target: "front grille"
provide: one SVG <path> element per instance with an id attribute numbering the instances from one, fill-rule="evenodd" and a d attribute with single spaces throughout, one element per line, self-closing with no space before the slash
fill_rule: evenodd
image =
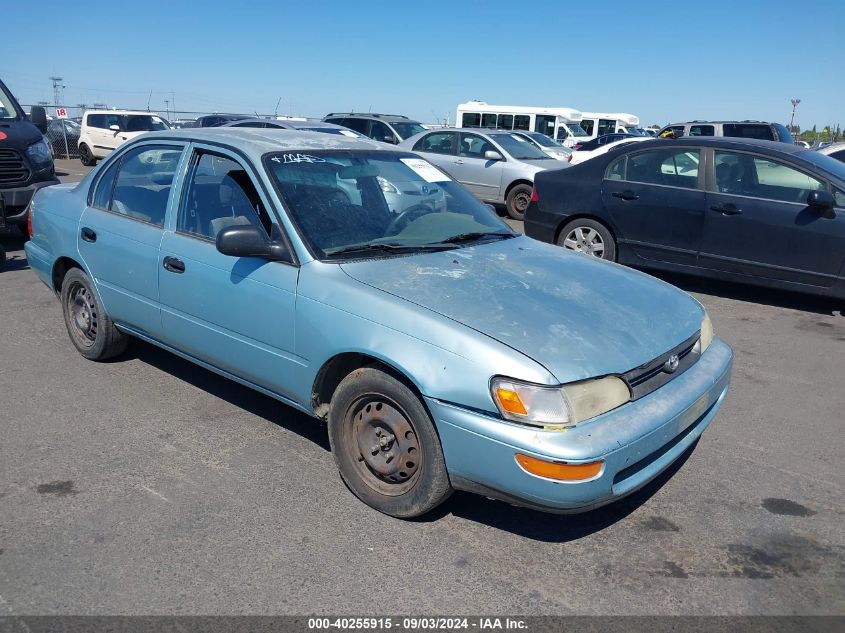
<path id="1" fill-rule="evenodd" d="M 0 149 L 0 187 L 11 187 L 24 184 L 29 180 L 30 172 L 20 153 L 16 149 Z"/>
<path id="2" fill-rule="evenodd" d="M 636 400 L 654 391 L 682 373 L 696 362 L 701 355 L 693 350 L 700 337 L 700 332 L 697 333 L 673 349 L 645 364 L 622 375 L 623 380 L 627 383 L 632 395 L 632 400 Z M 673 355 L 677 355 L 679 360 L 677 368 L 674 372 L 668 372 L 664 370 L 664 366 Z"/>

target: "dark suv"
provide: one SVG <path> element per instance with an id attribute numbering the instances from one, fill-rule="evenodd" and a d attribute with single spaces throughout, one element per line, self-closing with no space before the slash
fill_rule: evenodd
<path id="1" fill-rule="evenodd" d="M 346 127 L 378 141 L 396 144 L 426 130 L 420 123 L 401 115 L 365 113 L 330 113 L 324 117 L 323 121 Z"/>
<path id="2" fill-rule="evenodd" d="M 48 124 L 44 107 L 32 106 L 32 121 L 28 118 L 6 86 L 0 80 L 0 228 L 6 224 L 17 225 L 25 234 L 27 224 L 26 209 L 34 193 L 40 188 L 58 183 L 50 148 L 43 136 Z"/>
<path id="3" fill-rule="evenodd" d="M 793 144 L 794 140 L 787 128 L 783 124 L 748 120 L 742 121 L 705 121 L 698 120 L 690 122 L 670 124 L 662 128 L 658 134 L 659 136 L 670 130 L 675 133 L 675 137 L 688 136 L 698 137 L 703 136 L 719 136 L 776 141 Z"/>

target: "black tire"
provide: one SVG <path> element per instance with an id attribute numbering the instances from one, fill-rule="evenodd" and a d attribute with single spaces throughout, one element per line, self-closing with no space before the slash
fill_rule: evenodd
<path id="1" fill-rule="evenodd" d="M 4 248 L 0 245 L 0 270 L 4 267 L 6 259 L 6 252 Z"/>
<path id="2" fill-rule="evenodd" d="M 532 192 L 532 186 L 525 184 L 520 184 L 513 187 L 508 193 L 506 201 L 506 207 L 508 215 L 513 219 L 518 220 L 524 220 L 525 212 L 530 203 Z"/>
<path id="3" fill-rule="evenodd" d="M 79 144 L 79 155 L 81 163 L 86 166 L 95 166 L 98 161 L 86 144 Z"/>
<path id="4" fill-rule="evenodd" d="M 561 230 L 557 239 L 557 244 L 565 248 L 610 261 L 616 261 L 617 249 L 616 241 L 607 227 L 598 221 L 587 218 L 578 218 L 567 223 Z M 597 250 L 600 243 L 601 251 Z M 589 238 L 593 235 L 592 239 L 580 239 Z"/>
<path id="5" fill-rule="evenodd" d="M 128 342 L 128 336 L 117 329 L 106 313 L 90 279 L 83 271 L 73 267 L 64 278 L 61 291 L 61 302 L 66 327 L 71 341 L 82 356 L 90 360 L 101 361 L 118 355 L 125 350 Z"/>
<path id="6" fill-rule="evenodd" d="M 369 366 L 354 371 L 341 381 L 332 398 L 328 421 L 328 433 L 333 454 L 342 478 L 351 491 L 366 504 L 383 513 L 400 518 L 409 518 L 423 515 L 441 504 L 452 492 L 439 439 L 433 423 L 423 403 L 405 383 L 384 371 Z"/>

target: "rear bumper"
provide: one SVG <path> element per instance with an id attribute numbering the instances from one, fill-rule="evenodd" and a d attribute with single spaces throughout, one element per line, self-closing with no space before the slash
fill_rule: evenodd
<path id="1" fill-rule="evenodd" d="M 454 487 L 553 512 L 580 512 L 613 502 L 641 488 L 673 463 L 698 439 L 710 423 L 728 391 L 732 362 L 732 351 L 717 338 L 693 367 L 651 394 L 567 431 L 549 431 L 507 423 L 499 419 L 429 398 L 426 400 L 438 428 L 450 477 Z M 603 462 L 602 470 L 594 479 L 580 482 L 561 482 L 528 474 L 515 460 L 516 452 L 551 461 L 574 463 Z"/>
<path id="2" fill-rule="evenodd" d="M 539 241 L 554 244 L 556 239 L 556 232 L 561 220 L 560 216 L 553 216 L 549 214 L 541 212 L 536 202 L 531 202 L 526 210 L 524 226 L 525 235 Z"/>
<path id="3" fill-rule="evenodd" d="M 53 261 L 53 257 L 33 240 L 29 240 L 24 244 L 24 248 L 29 266 L 37 275 L 43 283 L 53 290 L 52 273 Z"/>
<path id="4" fill-rule="evenodd" d="M 33 183 L 24 187 L 5 189 L 0 189 L 0 196 L 2 196 L 5 207 L 6 222 L 10 224 L 21 224 L 26 222 L 26 208 L 35 193 L 41 188 L 61 183 L 56 177 L 45 181 Z"/>

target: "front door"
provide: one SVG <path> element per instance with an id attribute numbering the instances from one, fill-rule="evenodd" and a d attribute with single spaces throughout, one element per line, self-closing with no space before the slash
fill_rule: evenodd
<path id="1" fill-rule="evenodd" d="M 159 300 L 157 262 L 167 208 L 171 203 L 174 177 L 185 145 L 152 143 L 134 147 L 112 162 L 97 182 L 90 204 L 82 213 L 78 231 L 78 249 L 85 265 L 93 279 L 106 311 L 116 323 L 128 326 L 155 338 L 160 332 Z"/>
<path id="2" fill-rule="evenodd" d="M 827 183 L 786 163 L 753 153 L 715 150 L 713 184 L 707 194 L 705 229 L 700 258 L 702 267 L 784 281 L 828 287 L 835 281 L 845 259 L 845 213 L 837 209 L 835 219 L 826 219 L 806 203 L 808 195 L 814 190 L 827 190 Z"/>
<path id="3" fill-rule="evenodd" d="M 501 186 L 503 161 L 485 158 L 485 151 L 495 151 L 501 154 L 500 150 L 482 136 L 470 133 L 461 133 L 458 149 L 458 154 L 451 169 L 453 177 L 457 180 L 479 199 L 489 201 L 496 201 L 502 198 L 500 194 Z"/>
<path id="4" fill-rule="evenodd" d="M 618 239 L 643 259 L 690 265 L 695 265 L 704 224 L 704 206 L 705 198 L 703 172 L 700 168 L 700 153 L 697 149 L 672 147 L 632 152 L 610 164 L 602 185 L 602 199 L 605 207 L 619 231 Z"/>
<path id="5" fill-rule="evenodd" d="M 197 147 L 191 158 L 177 217 L 164 233 L 158 267 L 162 313 L 163 340 L 173 346 L 212 365 L 286 397 L 293 395 L 283 386 L 292 384 L 291 375 L 303 366 L 295 353 L 294 317 L 298 268 L 292 261 L 280 262 L 251 257 L 238 258 L 224 255 L 215 248 L 216 234 L 226 226 L 251 223 L 275 238 L 281 236 L 281 230 L 270 212 L 270 207 L 251 167 L 241 158 L 218 149 Z"/>

